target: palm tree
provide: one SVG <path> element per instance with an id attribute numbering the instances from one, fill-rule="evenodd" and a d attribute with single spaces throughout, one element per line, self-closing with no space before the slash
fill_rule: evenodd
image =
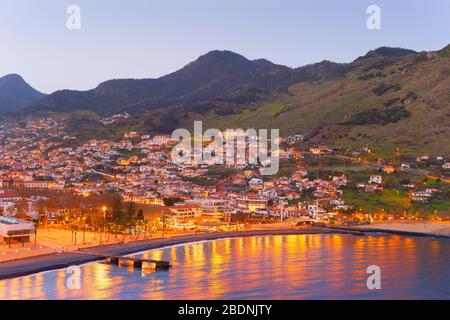
<path id="1" fill-rule="evenodd" d="M 72 233 L 72 240 L 74 243 L 75 246 L 77 243 L 77 231 L 79 230 L 79 226 L 75 224 L 74 224 L 70 226 Z"/>

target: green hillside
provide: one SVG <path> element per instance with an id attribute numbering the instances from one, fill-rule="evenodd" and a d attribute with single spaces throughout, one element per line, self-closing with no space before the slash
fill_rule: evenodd
<path id="1" fill-rule="evenodd" d="M 239 55 L 229 52 L 215 52 L 207 54 L 179 71 L 159 79 L 109 81 L 88 92 L 56 92 L 28 111 L 32 114 L 50 112 L 69 114 L 68 130 L 82 141 L 90 138 L 117 137 L 130 130 L 146 133 L 169 133 L 178 128 L 192 128 L 194 120 L 204 120 L 204 128 L 279 128 L 282 135 L 303 134 L 306 138 L 306 145 L 325 144 L 352 148 L 368 146 L 382 153 L 390 154 L 398 147 L 403 155 L 450 155 L 450 46 L 436 52 L 417 52 L 398 48 L 378 48 L 348 64 L 337 64 L 326 61 L 294 69 L 272 64 L 265 60 L 250 61 Z M 101 125 L 99 120 L 114 113 L 128 111 L 132 115 L 128 120 L 106 126 Z"/>
<path id="2" fill-rule="evenodd" d="M 324 143 L 342 146 L 358 147 L 367 145 L 390 149 L 398 147 L 405 154 L 450 154 L 450 58 L 444 51 L 436 53 L 423 53 L 407 56 L 385 66 L 376 66 L 376 60 L 367 61 L 345 76 L 336 80 L 324 81 L 313 83 L 299 83 L 289 87 L 289 93 L 271 97 L 264 103 L 243 108 L 241 113 L 223 116 L 212 113 L 205 115 L 194 115 L 182 122 L 187 125 L 194 119 L 203 119 L 209 127 L 223 128 L 227 127 L 238 128 L 279 128 L 283 135 L 300 133 L 307 135 L 309 143 Z"/>

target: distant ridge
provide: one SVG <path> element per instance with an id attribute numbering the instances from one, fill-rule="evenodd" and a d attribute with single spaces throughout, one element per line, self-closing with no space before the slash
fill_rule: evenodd
<path id="1" fill-rule="evenodd" d="M 400 48 L 388 47 L 381 47 L 370 51 L 364 56 L 357 59 L 364 59 L 378 57 L 398 57 L 405 56 L 411 54 L 416 54 L 417 52 L 413 50 Z"/>
<path id="2" fill-rule="evenodd" d="M 265 59 L 250 60 L 239 54 L 227 50 L 221 51 L 215 50 L 201 56 L 181 69 L 177 71 L 157 79 L 125 79 L 111 80 L 101 83 L 97 88 L 86 91 L 78 91 L 66 90 L 58 91 L 46 97 L 29 108 L 27 112 L 40 112 L 44 111 L 61 112 L 71 112 L 77 110 L 84 110 L 93 111 L 104 116 L 124 111 L 135 114 L 163 107 L 183 106 L 187 110 L 200 106 L 204 109 L 206 104 L 213 105 L 226 103 L 230 105 L 237 105 L 256 102 L 268 95 L 280 91 L 284 91 L 293 84 L 300 82 L 311 82 L 334 79 L 343 76 L 367 60 L 380 59 L 390 60 L 417 52 L 411 50 L 399 48 L 382 47 L 369 52 L 364 56 L 359 58 L 353 63 L 337 63 L 326 61 L 295 68 L 275 64 Z"/>
<path id="3" fill-rule="evenodd" d="M 126 111 L 133 114 L 166 106 L 184 106 L 189 109 L 200 104 L 209 103 L 213 104 L 218 101 L 226 101 L 232 104 L 238 104 L 254 102 L 271 93 L 287 89 L 290 85 L 302 81 L 312 82 L 324 79 L 331 79 L 342 76 L 351 69 L 351 65 L 334 63 L 326 61 L 294 69 L 284 66 L 275 64 L 265 59 L 249 60 L 239 54 L 229 51 L 221 51 L 215 50 L 201 56 L 195 61 L 188 64 L 180 70 L 157 79 L 125 79 L 111 80 L 101 83 L 97 88 L 86 91 L 74 91 L 68 90 L 58 91 L 46 97 L 27 110 L 27 112 L 51 111 L 58 112 L 71 112 L 77 110 L 89 110 L 105 115 Z"/>
<path id="4" fill-rule="evenodd" d="M 381 47 L 371 51 L 349 63 L 336 63 L 328 60 L 296 68 L 276 64 L 264 59 L 250 60 L 234 52 L 215 50 L 201 56 L 177 71 L 156 79 L 122 79 L 103 82 L 97 88 L 86 91 L 58 91 L 43 98 L 20 112 L 11 115 L 11 120 L 51 112 L 66 113 L 67 131 L 79 141 L 108 137 L 121 137 L 125 132 L 169 133 L 178 128 L 190 128 L 194 121 L 202 120 L 206 128 L 279 128 L 282 135 L 303 134 L 307 144 L 326 144 L 355 148 L 369 145 L 384 149 L 400 148 L 404 154 L 414 154 L 428 152 L 432 154 L 450 154 L 450 145 L 446 142 L 450 133 L 450 45 L 438 51 L 421 52 L 400 48 Z M 129 112 L 130 118 L 104 126 L 100 119 L 120 112 Z"/>
<path id="5" fill-rule="evenodd" d="M 31 87 L 20 75 L 16 74 L 10 74 L 0 78 L 0 114 L 2 114 L 20 111 L 43 98 L 45 95 Z"/>

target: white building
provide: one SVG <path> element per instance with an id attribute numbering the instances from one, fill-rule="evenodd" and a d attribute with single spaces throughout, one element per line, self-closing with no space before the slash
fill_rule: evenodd
<path id="1" fill-rule="evenodd" d="M 10 194 L 6 193 L 0 193 L 0 214 L 7 215 L 14 215 L 14 210 L 16 202 L 20 201 L 22 198 L 15 195 Z"/>
<path id="2" fill-rule="evenodd" d="M 0 216 L 0 236 L 5 241 L 9 243 L 14 240 L 22 242 L 27 242 L 30 240 L 30 236 L 35 233 L 35 227 L 33 223 L 15 218 Z"/>
<path id="3" fill-rule="evenodd" d="M 199 206 L 202 210 L 202 216 L 208 216 L 218 218 L 222 218 L 226 217 L 228 209 L 228 201 L 223 199 L 219 199 L 209 198 L 202 199 L 198 198 L 200 199 L 195 199 L 189 200 L 185 202 L 186 205 L 190 205 Z"/>
<path id="4" fill-rule="evenodd" d="M 249 185 L 251 189 L 256 190 L 262 190 L 264 186 L 264 183 L 262 179 L 258 178 L 253 178 L 249 181 Z"/>
<path id="5" fill-rule="evenodd" d="M 245 197 L 243 198 L 237 199 L 237 210 L 246 213 L 250 213 L 262 215 L 267 215 L 268 213 L 268 200 L 264 198 L 260 197 Z"/>
<path id="6" fill-rule="evenodd" d="M 369 179 L 369 183 L 377 184 L 381 184 L 383 183 L 383 179 L 382 176 L 378 175 L 371 175 Z"/>

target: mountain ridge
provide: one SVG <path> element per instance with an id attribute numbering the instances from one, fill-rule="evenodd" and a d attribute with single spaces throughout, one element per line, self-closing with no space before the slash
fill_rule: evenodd
<path id="1" fill-rule="evenodd" d="M 94 111 L 103 115 L 109 115 L 119 112 L 126 111 L 132 113 L 137 113 L 165 106 L 186 105 L 188 109 L 193 104 L 213 103 L 217 100 L 231 100 L 238 104 L 256 102 L 262 97 L 287 88 L 294 83 L 303 81 L 310 82 L 336 78 L 342 76 L 354 67 L 351 63 L 337 63 L 325 60 L 324 61 L 295 68 L 291 68 L 283 65 L 275 64 L 265 59 L 250 60 L 239 54 L 226 50 L 212 50 L 177 71 L 155 79 L 116 79 L 103 82 L 93 89 L 85 91 L 65 90 L 56 91 L 26 110 L 29 112 L 43 111 L 64 112 L 70 112 L 78 109 Z M 396 57 L 412 51 L 405 49 L 392 48 L 389 52 L 396 50 Z M 378 56 L 385 56 L 385 52 L 376 51 Z"/>
<path id="2" fill-rule="evenodd" d="M 69 117 L 66 123 L 69 134 L 77 137 L 76 141 L 103 138 L 120 138 L 125 132 L 134 131 L 145 133 L 169 133 L 178 128 L 190 128 L 195 120 L 202 120 L 205 128 L 269 128 L 280 129 L 281 135 L 304 134 L 306 145 L 326 144 L 343 147 L 357 148 L 367 146 L 382 150 L 400 148 L 404 154 L 450 154 L 450 144 L 446 143 L 450 133 L 450 45 L 438 51 L 416 52 L 406 49 L 380 47 L 349 63 L 337 63 L 326 60 L 297 68 L 291 68 L 275 64 L 263 59 L 249 60 L 242 56 L 228 51 L 212 51 L 179 70 L 157 79 L 122 79 L 106 81 L 90 91 L 59 91 L 45 98 L 21 115 L 30 115 L 51 112 L 65 112 Z M 131 118 L 108 125 L 102 125 L 101 119 L 112 114 L 127 111 Z"/>
<path id="3" fill-rule="evenodd" d="M 14 74 L 8 74 L 0 78 L 0 114 L 4 114 L 19 111 L 38 101 L 45 96 L 44 94 L 31 87 L 20 75 L 12 73 Z"/>

